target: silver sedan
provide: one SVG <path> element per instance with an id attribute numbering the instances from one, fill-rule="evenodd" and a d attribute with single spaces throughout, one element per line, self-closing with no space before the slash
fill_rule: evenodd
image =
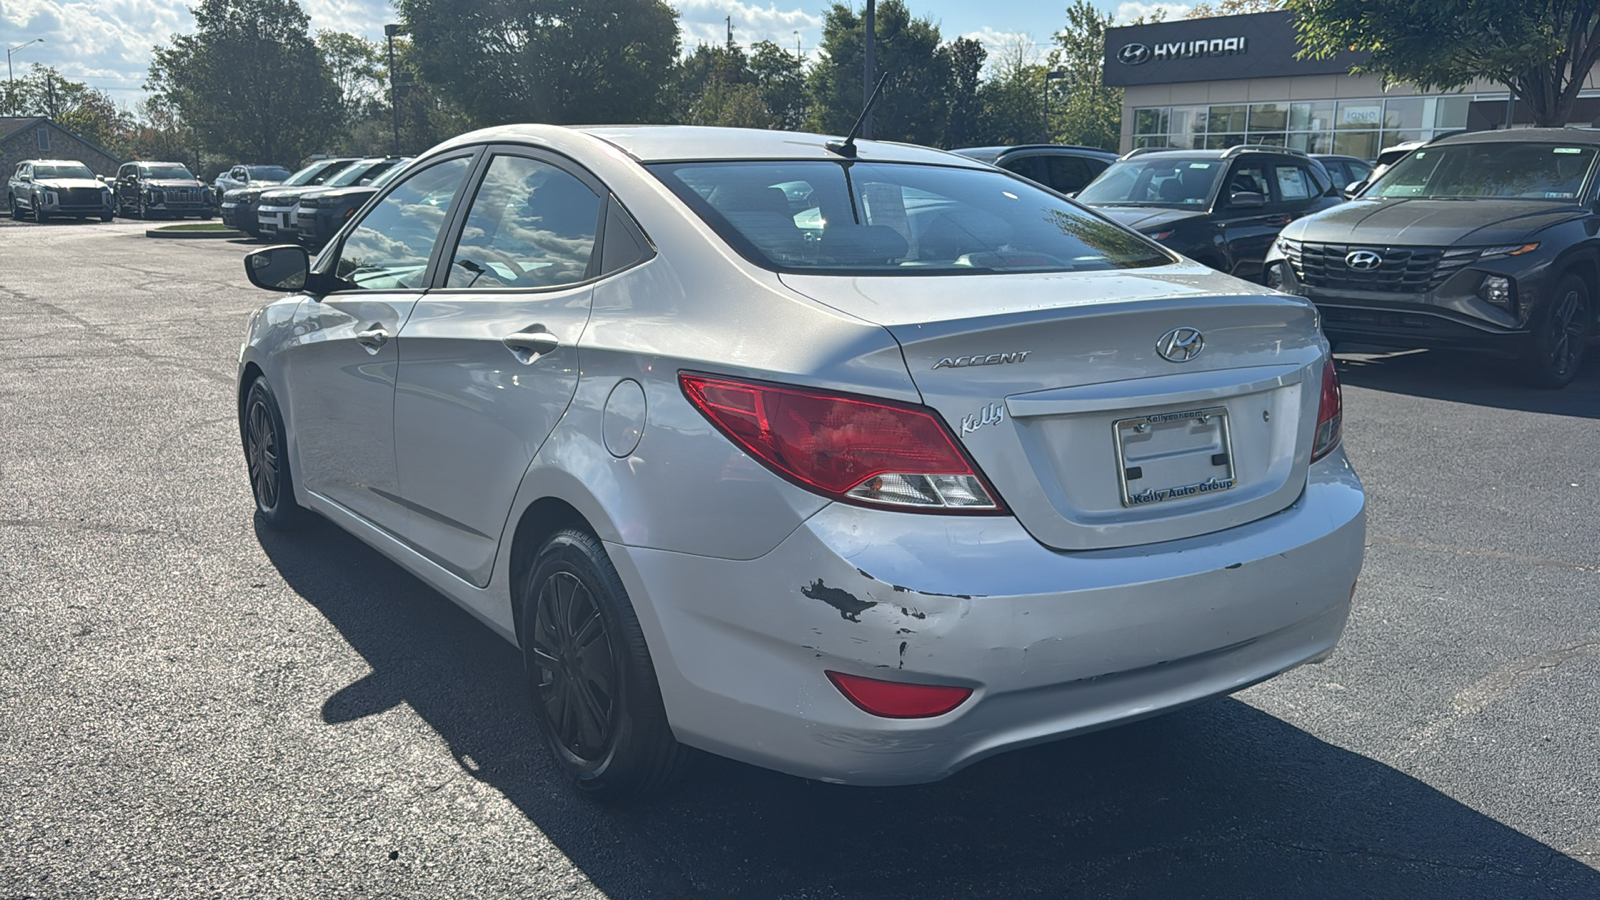
<path id="1" fill-rule="evenodd" d="M 634 796 L 669 784 L 695 748 L 818 780 L 881 785 L 931 781 L 1001 751 L 1131 720 L 1245 687 L 1331 652 L 1344 627 L 1364 552 L 1364 493 L 1340 446 L 1340 389 L 1313 305 L 1198 266 L 1040 186 L 966 158 L 915 147 L 787 133 L 705 128 L 508 126 L 467 134 L 425 153 L 385 186 L 313 262 L 300 247 L 268 247 L 245 258 L 252 283 L 285 294 L 251 316 L 240 360 L 237 409 L 258 516 L 270 527 L 293 527 L 314 511 L 370 543 L 522 648 L 539 730 L 579 787 L 594 797 Z"/>

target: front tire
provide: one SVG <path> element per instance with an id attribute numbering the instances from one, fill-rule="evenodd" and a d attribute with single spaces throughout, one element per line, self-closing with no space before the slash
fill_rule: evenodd
<path id="1" fill-rule="evenodd" d="M 1592 301 L 1587 284 L 1579 276 L 1569 274 L 1560 280 L 1550 298 L 1534 316 L 1531 342 L 1522 360 L 1523 374 L 1530 386 L 1548 389 L 1563 388 L 1573 380 L 1581 367 L 1594 316 Z"/>
<path id="2" fill-rule="evenodd" d="M 259 377 L 250 385 L 241 414 L 241 431 L 252 492 L 258 515 L 262 522 L 275 530 L 286 531 L 294 530 L 304 525 L 309 513 L 295 501 L 292 473 L 288 461 L 286 432 L 278 405 L 265 377 Z"/>
<path id="3" fill-rule="evenodd" d="M 34 221 L 39 224 L 46 224 L 50 219 L 49 214 L 44 211 L 42 204 L 36 196 L 33 202 L 33 209 L 32 209 Z"/>
<path id="4" fill-rule="evenodd" d="M 663 708 L 655 672 L 639 623 L 620 579 L 599 539 L 585 530 L 568 527 L 547 540 L 518 589 L 519 629 L 536 718 L 549 750 L 583 795 L 606 801 L 633 799 L 663 790 L 681 777 L 692 752 L 675 740 Z"/>

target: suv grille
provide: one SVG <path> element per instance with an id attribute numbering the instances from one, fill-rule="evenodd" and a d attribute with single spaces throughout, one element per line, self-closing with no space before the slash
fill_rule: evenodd
<path id="1" fill-rule="evenodd" d="M 1419 294 L 1435 290 L 1456 273 L 1477 260 L 1481 253 L 1481 248 L 1396 247 L 1295 241 L 1284 239 L 1281 245 L 1300 282 L 1312 287 Z M 1359 269 L 1350 267 L 1345 259 L 1355 251 L 1369 251 L 1378 255 L 1382 260 L 1375 268 Z"/>
<path id="2" fill-rule="evenodd" d="M 102 191 L 97 188 L 69 188 L 60 192 L 60 202 L 63 206 L 84 207 L 82 206 L 97 207 L 102 206 Z"/>

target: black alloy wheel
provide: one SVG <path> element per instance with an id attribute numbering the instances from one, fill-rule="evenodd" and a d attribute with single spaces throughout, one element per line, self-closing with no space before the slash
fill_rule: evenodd
<path id="1" fill-rule="evenodd" d="M 137 201 L 137 217 L 143 220 L 147 220 L 151 218 L 150 212 L 147 206 L 146 197 L 141 194 Z"/>
<path id="2" fill-rule="evenodd" d="M 42 203 L 36 194 L 33 200 L 33 207 L 32 209 L 34 221 L 39 224 L 43 224 L 49 221 L 50 215 L 44 211 Z"/>
<path id="3" fill-rule="evenodd" d="M 303 524 L 306 511 L 295 501 L 292 478 L 286 454 L 287 442 L 280 412 L 266 379 L 262 377 L 251 383 L 241 414 L 241 431 L 251 487 L 258 514 L 264 523 L 277 530 L 291 530 Z"/>
<path id="4" fill-rule="evenodd" d="M 690 751 L 676 742 L 666 719 L 652 662 L 635 614 L 618 575 L 598 538 L 583 529 L 568 527 L 547 540 L 518 589 L 519 636 L 534 702 L 534 713 L 549 750 L 583 794 L 599 800 L 623 800 L 654 793 L 673 783 L 686 767 Z"/>
<path id="5" fill-rule="evenodd" d="M 1566 275 L 1557 285 L 1549 301 L 1534 317 L 1530 349 L 1524 358 L 1525 374 L 1531 386 L 1551 389 L 1564 387 L 1575 378 L 1582 364 L 1594 314 L 1589 289 L 1584 281 L 1576 275 Z"/>

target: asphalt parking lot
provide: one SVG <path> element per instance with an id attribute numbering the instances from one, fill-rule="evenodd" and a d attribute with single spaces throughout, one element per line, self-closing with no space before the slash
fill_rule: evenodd
<path id="1" fill-rule="evenodd" d="M 147 240 L 142 222 L 0 226 L 0 897 L 279 896 L 777 897 L 812 898 L 1219 897 L 1600 898 L 1600 358 L 1562 393 L 1525 391 L 1496 363 L 1432 353 L 1344 356 L 1346 446 L 1370 493 L 1370 545 L 1350 627 L 1334 658 L 1241 693 L 1142 723 L 990 759 L 940 784 L 891 790 L 826 786 L 708 757 L 676 793 L 642 806 L 597 808 L 567 790 L 531 730 L 517 652 L 419 581 L 330 525 L 287 537 L 256 529 L 235 423 L 233 373 L 247 315 L 269 296 L 247 286 L 239 262 L 248 242 Z"/>

